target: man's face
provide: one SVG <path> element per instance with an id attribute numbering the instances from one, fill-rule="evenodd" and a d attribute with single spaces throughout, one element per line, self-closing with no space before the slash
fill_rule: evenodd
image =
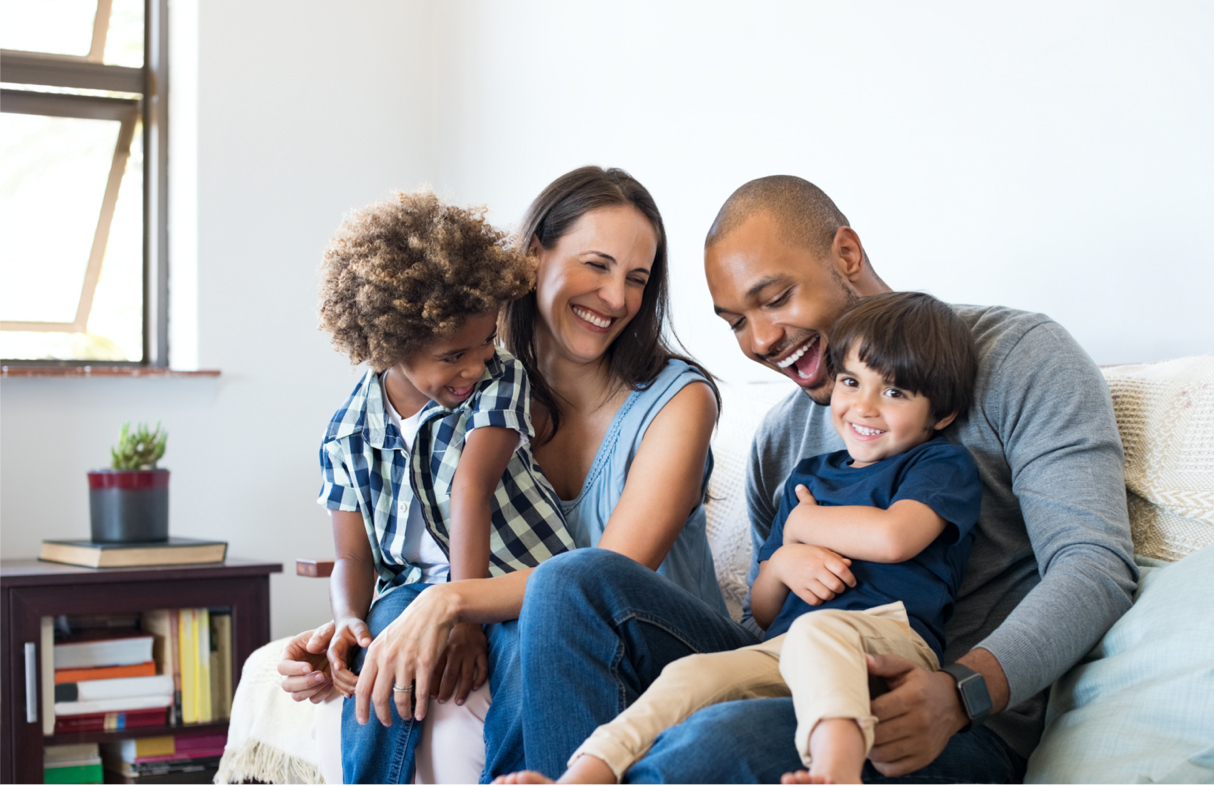
<path id="1" fill-rule="evenodd" d="M 705 251 L 706 276 L 716 313 L 729 324 L 742 350 L 748 357 L 792 378 L 817 404 L 829 404 L 834 381 L 826 366 L 827 332 L 834 321 L 858 296 L 828 260 L 819 259 L 811 250 L 784 242 L 779 224 L 766 213 L 758 213 Z"/>

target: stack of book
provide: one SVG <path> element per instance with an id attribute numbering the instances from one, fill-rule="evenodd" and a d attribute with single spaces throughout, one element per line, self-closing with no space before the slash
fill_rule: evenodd
<path id="1" fill-rule="evenodd" d="M 164 725 L 166 721 L 166 709 L 173 704 L 172 678 L 157 675 L 152 656 L 154 637 L 133 631 L 125 635 L 69 637 L 55 643 L 53 649 L 55 675 L 53 696 L 54 732 L 59 733 L 102 730 L 109 731 L 138 726 Z"/>
<path id="2" fill-rule="evenodd" d="M 211 782 L 216 774 L 226 740 L 226 734 L 216 734 L 204 736 L 153 737 L 105 744 L 101 749 L 108 782 L 139 784 L 166 783 L 194 783 Z"/>
<path id="3" fill-rule="evenodd" d="M 98 784 L 103 782 L 102 760 L 97 743 L 45 746 L 43 755 L 44 767 L 44 775 L 43 782 L 47 784 Z"/>
<path id="4" fill-rule="evenodd" d="M 43 731 L 45 735 L 212 722 L 229 718 L 233 684 L 232 655 L 232 617 L 229 609 L 161 609 L 137 615 L 114 615 L 104 618 L 67 617 L 43 618 Z"/>

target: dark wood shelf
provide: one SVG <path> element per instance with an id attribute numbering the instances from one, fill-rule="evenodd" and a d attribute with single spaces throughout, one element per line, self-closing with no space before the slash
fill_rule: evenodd
<path id="1" fill-rule="evenodd" d="M 109 732 L 103 731 L 68 732 L 43 737 L 44 746 L 83 743 L 106 743 L 139 738 L 169 736 L 177 737 L 204 736 L 215 734 L 227 734 L 228 722 L 222 721 L 203 724 L 193 724 L 178 726 L 160 726 L 138 727 Z"/>
<path id="2" fill-rule="evenodd" d="M 269 641 L 269 574 L 283 572 L 281 563 L 230 558 L 223 564 L 96 569 L 32 560 L 0 561 L 0 783 L 41 783 L 43 778 L 43 749 L 45 745 L 117 741 L 150 736 L 193 736 L 227 732 L 227 722 L 173 726 L 138 727 L 111 731 L 83 731 L 43 736 L 42 718 L 41 618 L 49 616 L 141 613 L 157 609 L 228 607 L 232 616 L 233 690 L 238 684 L 245 661 L 252 652 Z M 33 693 L 27 692 L 27 645 L 36 654 L 30 660 Z M 31 698 L 39 719 L 27 719 L 27 698 Z"/>

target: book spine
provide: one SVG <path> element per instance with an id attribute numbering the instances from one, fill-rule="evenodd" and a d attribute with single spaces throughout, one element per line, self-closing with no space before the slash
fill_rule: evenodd
<path id="1" fill-rule="evenodd" d="M 182 691 L 182 722 L 186 724 L 198 722 L 196 669 L 197 653 L 196 628 L 193 609 L 179 609 L 179 615 Z"/>
<path id="2" fill-rule="evenodd" d="M 128 677 L 152 676 L 156 674 L 156 664 L 153 660 L 148 662 L 127 666 L 61 669 L 53 670 L 53 680 L 55 684 L 65 684 Z"/>
<path id="3" fill-rule="evenodd" d="M 179 614 L 177 610 L 169 610 L 170 638 L 172 642 L 172 657 L 171 662 L 174 685 L 174 701 L 171 725 L 179 725 L 183 723 L 181 659 L 181 647 L 179 635 Z"/>
<path id="4" fill-rule="evenodd" d="M 198 710 L 200 722 L 211 722 L 213 718 L 213 713 L 211 683 L 211 642 L 209 613 L 208 609 L 202 608 L 195 610 L 198 634 L 198 669 L 197 673 L 198 687 Z"/>

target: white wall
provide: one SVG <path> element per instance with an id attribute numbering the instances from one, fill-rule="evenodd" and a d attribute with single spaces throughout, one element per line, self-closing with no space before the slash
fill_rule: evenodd
<path id="1" fill-rule="evenodd" d="M 171 527 L 176 535 L 228 539 L 232 554 L 281 561 L 332 553 L 326 517 L 316 505 L 318 435 L 356 377 L 315 328 L 315 270 L 325 241 L 348 208 L 427 181 L 455 201 L 488 203 L 496 220 L 512 225 L 544 184 L 584 162 L 626 167 L 655 193 L 671 238 L 676 325 L 688 348 L 731 381 L 766 378 L 766 372 L 744 360 L 710 307 L 701 272 L 702 237 L 722 200 L 744 180 L 771 173 L 796 173 L 821 185 L 850 217 L 883 277 L 895 288 L 927 289 L 946 299 L 1043 310 L 1064 323 L 1100 363 L 1128 362 L 1214 351 L 1214 321 L 1208 316 L 1214 254 L 1214 5 L 1202 2 L 1108 3 L 656 3 L 464 2 L 361 0 L 355 3 L 208 0 L 197 4 L 197 128 L 196 180 L 197 363 L 224 371 L 218 380 L 5 380 L 0 387 L 0 547 L 5 558 L 33 557 L 42 538 L 88 536 L 84 471 L 101 464 L 122 420 L 162 419 L 173 435 L 165 463 L 173 472 Z M 315 623 L 325 614 L 325 582 L 284 575 L 272 580 L 274 635 Z"/>

